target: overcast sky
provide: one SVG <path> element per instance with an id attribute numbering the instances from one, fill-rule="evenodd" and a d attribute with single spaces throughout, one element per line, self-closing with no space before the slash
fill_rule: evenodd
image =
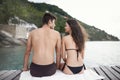
<path id="1" fill-rule="evenodd" d="M 62 9 L 72 16 L 73 17 L 83 22 L 84 22 L 89 25 L 94 26 L 98 28 L 107 32 L 108 33 L 118 37 L 120 40 L 120 0 L 27 0 L 30 1 L 38 3 L 44 2 L 50 4 L 55 5 Z"/>

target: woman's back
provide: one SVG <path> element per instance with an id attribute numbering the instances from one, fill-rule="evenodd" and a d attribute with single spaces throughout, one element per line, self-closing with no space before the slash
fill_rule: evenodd
<path id="1" fill-rule="evenodd" d="M 67 65 L 75 67 L 83 65 L 83 60 L 80 52 L 78 52 L 78 50 L 74 41 L 71 35 L 67 35 L 69 36 L 65 36 L 64 39 L 65 49 L 67 56 L 66 63 Z"/>

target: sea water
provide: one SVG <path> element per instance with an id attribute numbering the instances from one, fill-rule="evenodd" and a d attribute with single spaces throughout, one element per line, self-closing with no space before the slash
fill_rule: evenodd
<path id="1" fill-rule="evenodd" d="M 107 66 L 116 65 L 120 65 L 120 41 L 87 41 L 85 46 L 85 50 L 84 63 L 87 67 L 94 67 L 102 65 L 109 65 Z M 22 68 L 23 64 L 23 60 L 25 51 L 25 47 L 23 46 L 19 46 L 17 47 L 1 48 L 0 49 L 0 70 L 11 70 L 16 69 L 14 70 L 18 69 L 17 70 Z M 30 57 L 29 64 L 31 61 L 31 55 Z"/>

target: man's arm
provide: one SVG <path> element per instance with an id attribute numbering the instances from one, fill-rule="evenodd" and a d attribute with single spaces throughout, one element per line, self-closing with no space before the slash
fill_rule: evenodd
<path id="1" fill-rule="evenodd" d="M 26 49 L 24 57 L 24 60 L 23 69 L 21 70 L 26 71 L 28 70 L 28 63 L 31 50 L 32 45 L 30 44 L 32 44 L 31 41 L 31 34 L 30 34 L 27 41 Z"/>
<path id="2" fill-rule="evenodd" d="M 59 33 L 58 36 L 56 47 L 56 61 L 57 69 L 59 69 L 60 65 L 61 57 L 60 53 L 61 45 L 61 38 Z"/>

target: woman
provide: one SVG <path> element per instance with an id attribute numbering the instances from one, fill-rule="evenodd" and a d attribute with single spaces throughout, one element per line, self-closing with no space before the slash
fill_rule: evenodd
<path id="1" fill-rule="evenodd" d="M 77 21 L 73 19 L 69 20 L 67 20 L 65 27 L 65 32 L 69 33 L 68 34 L 68 35 L 63 37 L 62 42 L 62 46 L 61 51 L 63 60 L 65 63 L 60 65 L 62 66 L 60 67 L 63 72 L 67 74 L 75 74 L 80 73 L 80 74 L 84 72 L 84 67 L 85 69 L 83 61 L 84 57 L 84 53 L 85 41 L 87 38 L 86 32 L 84 31 L 82 27 L 78 22 L 79 21 Z"/>

